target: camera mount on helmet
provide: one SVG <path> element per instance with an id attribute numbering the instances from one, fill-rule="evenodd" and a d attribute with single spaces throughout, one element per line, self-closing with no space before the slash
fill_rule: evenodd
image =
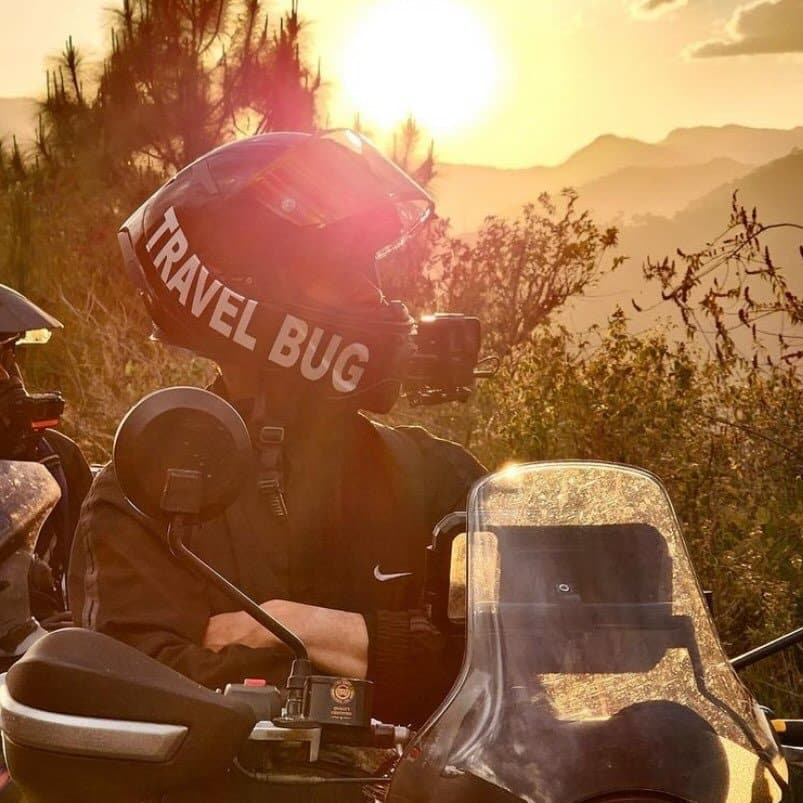
<path id="1" fill-rule="evenodd" d="M 479 318 L 456 313 L 437 313 L 420 318 L 413 339 L 417 350 L 409 360 L 403 386 L 404 394 L 411 405 L 435 405 L 450 401 L 466 402 L 472 391 L 476 379 L 490 377 L 495 374 L 497 366 L 496 358 L 490 357 L 480 360 L 481 330 Z"/>

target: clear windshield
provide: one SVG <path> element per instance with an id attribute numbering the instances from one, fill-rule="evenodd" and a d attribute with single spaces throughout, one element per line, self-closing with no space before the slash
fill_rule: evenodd
<path id="1" fill-rule="evenodd" d="M 521 800 L 568 803 L 619 792 L 648 789 L 677 799 L 712 803 L 780 800 L 777 751 L 764 719 L 731 668 L 719 642 L 688 557 L 675 515 L 663 487 L 647 472 L 601 463 L 553 463 L 521 466 L 492 475 L 475 486 L 468 510 L 468 645 L 463 677 L 403 763 L 412 777 L 425 766 L 438 771 L 425 786 L 432 792 L 409 800 L 448 799 L 431 790 L 465 784 L 505 790 Z M 668 799 L 645 794 L 637 800 Z"/>

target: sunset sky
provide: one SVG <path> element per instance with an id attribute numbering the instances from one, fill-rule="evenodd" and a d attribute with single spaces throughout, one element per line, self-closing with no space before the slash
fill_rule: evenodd
<path id="1" fill-rule="evenodd" d="M 675 127 L 735 123 L 788 128 L 803 123 L 803 0 L 505 0 L 300 0 L 301 13 L 308 21 L 307 54 L 320 57 L 328 89 L 330 125 L 349 125 L 356 110 L 378 136 L 411 110 L 434 136 L 439 159 L 509 167 L 557 163 L 603 132 L 657 141 Z M 101 53 L 108 38 L 108 15 L 104 10 L 115 0 L 0 0 L 4 23 L 0 31 L 0 97 L 35 96 L 42 91 L 44 66 L 71 33 L 90 61 Z M 285 2 L 269 3 L 277 18 Z"/>

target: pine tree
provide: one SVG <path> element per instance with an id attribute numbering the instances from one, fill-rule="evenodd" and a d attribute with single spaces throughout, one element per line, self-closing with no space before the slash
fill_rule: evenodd
<path id="1" fill-rule="evenodd" d="M 64 164 L 80 158 L 83 151 L 102 163 L 103 171 L 113 176 L 116 170 L 134 163 L 150 165 L 161 171 L 174 171 L 215 146 L 239 134 L 249 134 L 278 129 L 313 130 L 316 122 L 316 94 L 321 85 L 320 68 L 308 69 L 301 55 L 302 23 L 295 0 L 273 31 L 260 0 L 126 0 L 114 14 L 109 47 L 92 94 L 85 89 L 83 59 L 70 37 L 56 70 L 47 74 L 47 96 L 42 106 L 42 122 L 36 145 L 45 162 Z"/>

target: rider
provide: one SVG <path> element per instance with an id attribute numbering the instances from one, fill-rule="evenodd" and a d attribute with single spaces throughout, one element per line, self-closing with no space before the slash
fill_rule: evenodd
<path id="1" fill-rule="evenodd" d="M 61 499 L 43 526 L 36 548 L 37 558 L 30 577 L 34 615 L 40 620 L 66 608 L 64 577 L 74 532 L 82 502 L 91 484 L 91 471 L 78 446 L 68 437 L 52 428 L 56 425 L 63 409 L 63 402 L 59 394 L 41 394 L 32 396 L 26 391 L 17 359 L 17 347 L 48 341 L 52 330 L 63 328 L 60 322 L 12 288 L 0 284 L 0 460 L 39 461 L 47 467 L 61 488 Z"/>
<path id="2" fill-rule="evenodd" d="M 360 411 L 388 412 L 398 397 L 405 364 L 412 352 L 413 322 L 403 304 L 386 300 L 379 287 L 378 263 L 413 235 L 433 213 L 430 196 L 365 140 L 349 131 L 318 134 L 272 133 L 232 143 L 203 156 L 162 187 L 127 220 L 119 235 L 128 272 L 137 284 L 161 340 L 215 360 L 221 372 L 211 389 L 230 401 L 246 419 L 254 443 L 253 478 L 227 513 L 203 526 L 193 550 L 304 639 L 316 668 L 328 673 L 374 680 L 374 713 L 388 721 L 421 722 L 448 689 L 460 659 L 420 610 L 425 550 L 434 524 L 445 514 L 464 507 L 468 488 L 485 470 L 467 451 L 418 427 L 385 427 Z M 282 684 L 289 665 L 289 651 L 214 588 L 171 558 L 162 532 L 125 502 L 111 464 L 98 477 L 83 508 L 69 574 L 76 623 L 116 636 L 211 688 L 253 676 Z"/>

